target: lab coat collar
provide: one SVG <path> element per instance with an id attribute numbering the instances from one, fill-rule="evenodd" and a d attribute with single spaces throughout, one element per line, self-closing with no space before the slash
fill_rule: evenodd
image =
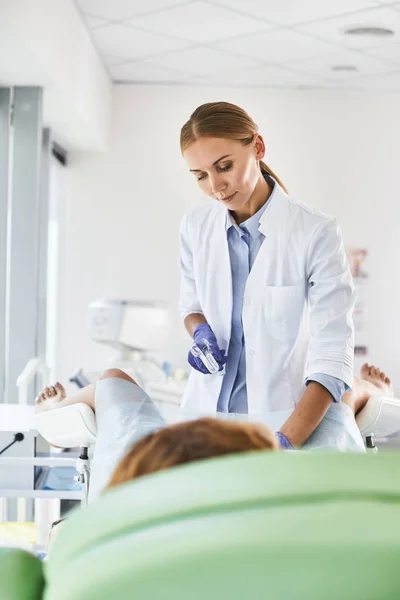
<path id="1" fill-rule="evenodd" d="M 283 215 L 287 206 L 287 194 L 275 180 L 271 177 L 267 175 L 266 179 L 269 183 L 272 182 L 273 186 L 272 192 L 266 203 L 260 208 L 258 212 L 242 224 L 248 229 L 253 238 L 258 238 L 257 230 L 266 236 L 267 231 L 271 231 L 275 228 L 280 216 Z M 224 225 L 227 232 L 232 226 L 239 230 L 241 229 L 235 222 L 229 211 L 220 205 L 222 210 L 221 215 L 223 218 Z M 247 226 L 251 222 L 250 227 Z"/>
<path id="2" fill-rule="evenodd" d="M 266 207 L 260 219 L 259 231 L 265 235 L 269 232 L 276 231 L 278 226 L 285 217 L 288 207 L 288 197 L 286 193 L 276 181 L 274 181 L 274 189 L 266 204 Z"/>
<path id="3" fill-rule="evenodd" d="M 260 219 L 266 208 L 267 201 L 257 212 L 248 219 L 240 224 L 240 226 L 236 223 L 230 211 L 227 209 L 226 222 L 226 227 L 227 233 L 232 226 L 237 232 L 242 237 L 246 231 L 250 234 L 253 239 L 257 239 L 261 234 L 259 230 Z"/>

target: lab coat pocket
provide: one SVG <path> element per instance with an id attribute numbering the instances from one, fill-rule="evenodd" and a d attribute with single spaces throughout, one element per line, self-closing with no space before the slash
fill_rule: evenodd
<path id="1" fill-rule="evenodd" d="M 264 310 L 268 333 L 277 340 L 284 342 L 289 342 L 294 343 L 297 337 L 303 315 L 305 304 L 305 282 L 294 285 L 282 286 L 276 286 L 266 285 L 265 292 Z"/>

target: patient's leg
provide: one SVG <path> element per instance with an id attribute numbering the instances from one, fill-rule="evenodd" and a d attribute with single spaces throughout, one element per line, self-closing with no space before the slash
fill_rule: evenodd
<path id="1" fill-rule="evenodd" d="M 89 385 L 81 389 L 74 394 L 67 397 L 65 390 L 61 383 L 57 382 L 54 386 L 47 386 L 42 391 L 35 399 L 35 412 L 41 412 L 64 407 L 72 404 L 83 403 L 87 404 L 93 410 L 95 409 L 94 402 L 95 383 Z"/>
<path id="2" fill-rule="evenodd" d="M 97 438 L 92 465 L 89 501 L 93 501 L 106 486 L 117 465 L 133 444 L 146 435 L 165 426 L 165 423 L 156 405 L 142 389 L 124 372 L 115 369 L 106 371 L 102 377 L 103 381 L 98 381 L 95 394 L 97 431 Z"/>
<path id="3" fill-rule="evenodd" d="M 81 389 L 77 392 L 67 397 L 66 392 L 61 383 L 57 382 L 54 386 L 47 386 L 42 391 L 35 399 L 35 412 L 40 412 L 64 407 L 72 404 L 83 403 L 87 404 L 95 412 L 95 397 L 96 383 L 93 383 Z M 114 378 L 122 379 L 137 385 L 135 381 L 127 374 L 119 369 L 109 368 L 103 372 L 98 381 Z"/>
<path id="4" fill-rule="evenodd" d="M 67 397 L 64 388 L 58 383 L 53 386 L 46 387 L 36 399 L 36 412 L 56 409 L 78 403 L 86 403 L 96 412 L 97 432 L 97 437 L 91 469 L 90 501 L 97 497 L 106 485 L 119 461 L 134 443 L 149 433 L 163 427 L 165 423 L 156 405 L 131 377 L 121 370 L 112 368 L 106 370 L 95 384 L 91 384 L 80 390 L 73 395 Z"/>
<path id="5" fill-rule="evenodd" d="M 342 401 L 348 405 L 356 415 L 364 406 L 372 395 L 383 394 L 389 397 L 393 397 L 393 390 L 390 378 L 382 371 L 378 368 L 365 363 L 360 370 L 360 378 L 353 377 L 353 387 L 352 391 L 345 394 Z"/>

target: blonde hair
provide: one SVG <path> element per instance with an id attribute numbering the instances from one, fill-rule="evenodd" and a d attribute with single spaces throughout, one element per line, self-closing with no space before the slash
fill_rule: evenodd
<path id="1" fill-rule="evenodd" d="M 245 110 L 236 105 L 226 102 L 214 102 L 201 105 L 193 112 L 189 119 L 181 129 L 180 141 L 182 155 L 188 147 L 199 138 L 204 137 L 208 137 L 229 139 L 241 142 L 244 146 L 251 143 L 258 132 L 258 127 Z M 260 161 L 261 172 L 270 175 L 287 193 L 287 189 L 279 178 L 265 162 Z"/>
<path id="2" fill-rule="evenodd" d="M 134 444 L 130 450 L 117 466 L 106 488 L 111 488 L 135 478 L 186 463 L 199 460 L 241 452 L 263 450 L 279 450 L 278 444 L 272 431 L 262 424 L 225 421 L 209 417 L 171 425 L 149 434 Z"/>

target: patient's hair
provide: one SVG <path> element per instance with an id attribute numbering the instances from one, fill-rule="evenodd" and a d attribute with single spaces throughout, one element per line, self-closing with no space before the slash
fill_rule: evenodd
<path id="1" fill-rule="evenodd" d="M 260 450 L 278 450 L 278 445 L 274 434 L 265 425 L 227 421 L 207 417 L 196 420 L 171 425 L 149 434 L 136 443 L 115 469 L 107 488 L 113 487 L 140 476 L 152 473 L 185 463 L 235 453 Z"/>

